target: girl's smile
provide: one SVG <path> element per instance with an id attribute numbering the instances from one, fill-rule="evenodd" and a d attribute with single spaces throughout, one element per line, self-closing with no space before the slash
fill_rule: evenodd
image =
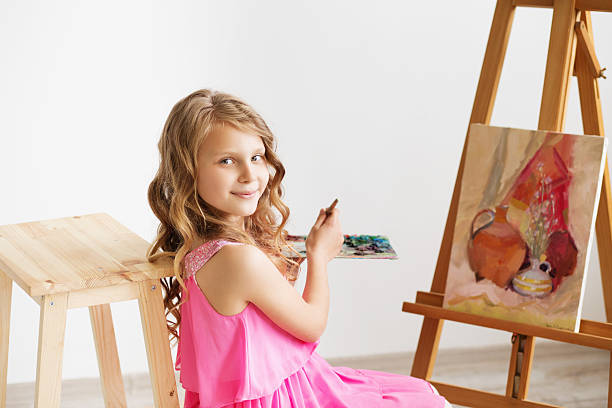
<path id="1" fill-rule="evenodd" d="M 248 199 L 255 197 L 257 191 L 251 191 L 253 192 L 243 193 L 231 193 L 241 197 L 239 198 Z"/>

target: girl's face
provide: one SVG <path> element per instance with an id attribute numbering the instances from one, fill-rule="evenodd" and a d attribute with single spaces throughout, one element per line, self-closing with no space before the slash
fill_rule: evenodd
<path id="1" fill-rule="evenodd" d="M 266 187 L 269 179 L 269 173 L 265 156 L 265 147 L 261 138 L 257 135 L 250 133 L 246 133 L 229 125 L 215 126 L 198 151 L 197 188 L 199 196 L 206 202 L 216 208 L 229 214 L 228 221 L 236 223 L 239 228 L 244 229 L 244 217 L 252 215 L 256 210 L 258 202 Z"/>

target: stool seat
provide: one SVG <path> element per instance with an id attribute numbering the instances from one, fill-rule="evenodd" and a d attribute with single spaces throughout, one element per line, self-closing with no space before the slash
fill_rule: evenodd
<path id="1" fill-rule="evenodd" d="M 151 263 L 145 258 L 149 243 L 105 213 L 92 214 L 0 226 L 0 408 L 5 408 L 12 282 L 16 282 L 25 292 L 40 305 L 40 316 L 35 401 L 35 407 L 56 408 L 60 407 L 61 373 L 67 309 L 87 306 L 89 310 L 106 407 L 126 407 L 125 391 L 121 374 L 110 307 L 111 302 L 138 299 L 155 407 L 179 407 L 175 378 L 160 282 L 160 278 L 173 276 L 172 260 L 168 258 Z"/>
<path id="2" fill-rule="evenodd" d="M 21 287 L 31 298 L 47 294 L 75 291 L 81 289 L 100 288 L 128 283 L 160 278 L 173 275 L 171 262 L 166 259 L 152 264 L 147 261 L 145 256 L 149 243 L 105 213 L 98 213 L 86 215 L 0 226 L 0 269 Z"/>

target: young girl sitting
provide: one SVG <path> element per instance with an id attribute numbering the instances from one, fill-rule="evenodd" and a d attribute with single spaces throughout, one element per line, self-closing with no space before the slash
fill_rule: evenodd
<path id="1" fill-rule="evenodd" d="M 411 377 L 370 370 L 331 366 L 315 351 L 327 323 L 329 304 L 327 263 L 339 253 L 343 242 L 338 208 L 328 215 L 322 208 L 307 238 L 307 279 L 302 296 L 293 288 L 299 269 L 299 263 L 280 252 L 291 249 L 287 244 L 285 227 L 290 211 L 281 200 L 284 168 L 275 152 L 275 139 L 265 122 L 249 105 L 234 96 L 209 90 L 199 90 L 180 100 L 169 113 L 158 145 L 161 157 L 159 169 L 148 190 L 149 204 L 160 222 L 157 236 L 146 255 L 151 262 L 165 256 L 173 259 L 174 277 L 162 281 L 167 314 L 172 314 L 177 322 L 167 322 L 171 337 L 178 339 L 176 365 L 185 394 L 184 408 L 247 407 L 251 408 L 294 407 L 431 407 L 441 408 L 448 404 L 427 381 Z M 279 223 L 273 209 L 282 216 Z"/>

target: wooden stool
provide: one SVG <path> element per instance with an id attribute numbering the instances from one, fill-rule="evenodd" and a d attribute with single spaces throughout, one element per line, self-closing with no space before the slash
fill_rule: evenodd
<path id="1" fill-rule="evenodd" d="M 149 243 L 104 213 L 0 226 L 0 408 L 6 407 L 6 394 L 9 330 L 12 285 L 13 280 L 40 305 L 40 318 L 35 399 L 35 408 L 60 407 L 61 377 L 64 338 L 67 309 L 89 306 L 91 320 L 102 386 L 106 407 L 126 407 L 125 391 L 121 374 L 111 312 L 109 303 L 133 299 L 138 299 L 154 399 L 155 407 L 179 407 L 176 385 L 159 278 L 172 275 L 171 261 L 160 265 L 148 263 L 146 253 Z"/>

